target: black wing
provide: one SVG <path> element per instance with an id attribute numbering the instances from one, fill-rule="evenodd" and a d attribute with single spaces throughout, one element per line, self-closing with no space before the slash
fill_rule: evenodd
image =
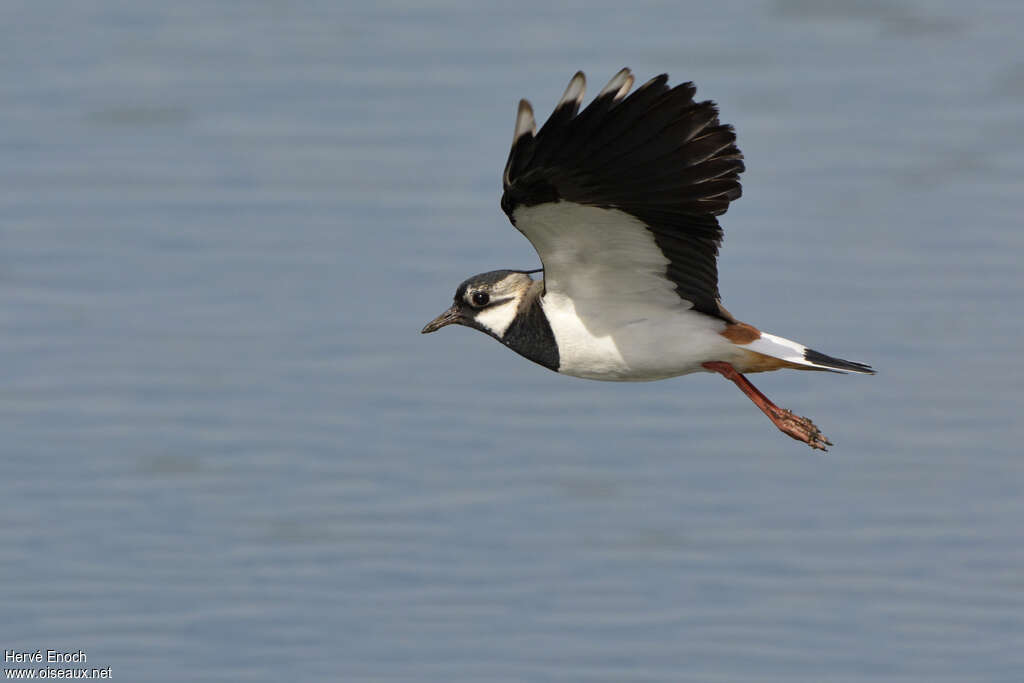
<path id="1" fill-rule="evenodd" d="M 626 97 L 634 78 L 623 68 L 581 113 L 585 79 L 578 71 L 549 119 L 535 135 L 531 105 L 521 100 L 514 140 L 503 177 L 502 208 L 518 228 L 538 247 L 527 225 L 517 225 L 517 209 L 563 200 L 585 206 L 620 210 L 639 220 L 650 232 L 667 262 L 664 274 L 674 285 L 676 293 L 700 312 L 732 320 L 721 306 L 717 280 L 717 256 L 723 233 L 715 217 L 727 210 L 729 202 L 741 196 L 739 174 L 745 169 L 732 126 L 719 123 L 717 108 L 712 101 L 694 102 L 695 86 L 688 82 L 670 89 L 667 74 L 655 77 Z"/>

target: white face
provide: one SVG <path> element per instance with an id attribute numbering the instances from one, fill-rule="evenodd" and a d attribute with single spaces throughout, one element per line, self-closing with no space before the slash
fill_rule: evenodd
<path id="1" fill-rule="evenodd" d="M 522 297 L 532 281 L 527 275 L 520 273 L 512 273 L 499 282 L 483 287 L 467 289 L 463 298 L 468 307 L 475 311 L 474 320 L 499 338 L 503 336 L 515 317 Z"/>
<path id="2" fill-rule="evenodd" d="M 499 338 L 503 336 L 514 319 L 518 308 L 518 297 L 516 297 L 504 302 L 491 305 L 477 313 L 475 320 Z"/>

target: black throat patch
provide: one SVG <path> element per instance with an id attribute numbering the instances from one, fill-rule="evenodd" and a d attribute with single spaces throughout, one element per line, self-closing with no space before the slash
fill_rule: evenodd
<path id="1" fill-rule="evenodd" d="M 550 325 L 540 303 L 541 283 L 537 282 L 521 303 L 516 316 L 500 340 L 505 345 L 528 359 L 557 372 L 560 362 L 558 347 Z"/>

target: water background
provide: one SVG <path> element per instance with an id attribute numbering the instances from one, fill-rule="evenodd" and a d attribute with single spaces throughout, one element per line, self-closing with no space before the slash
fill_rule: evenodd
<path id="1" fill-rule="evenodd" d="M 0 580 L 0 649 L 79 651 L 121 681 L 946 681 L 1024 681 L 1024 374 L 1021 370 L 1024 230 L 1024 4 L 1018 1 L 617 3 L 167 2 L 44 3 L 12 0 L 0 6 Z M 466 328 L 419 335 L 466 275 L 502 267 L 536 267 L 535 253 L 499 212 L 500 180 L 520 96 L 545 116 L 576 68 L 588 72 L 591 93 L 627 64 L 641 80 L 664 71 L 718 102 L 748 160 L 743 197 L 727 214 L 720 270 L 724 302 L 737 317 L 830 354 L 874 364 L 878 377 L 777 372 L 754 380 L 774 400 L 814 419 L 837 446 L 824 457 L 779 434 L 731 384 L 711 375 L 644 384 L 606 384 L 556 376 Z"/>

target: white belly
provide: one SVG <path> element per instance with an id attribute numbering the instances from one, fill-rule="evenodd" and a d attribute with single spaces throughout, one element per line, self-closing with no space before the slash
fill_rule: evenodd
<path id="1" fill-rule="evenodd" d="M 736 347 L 718 333 L 726 327 L 723 321 L 689 310 L 681 300 L 677 307 L 667 308 L 660 303 L 647 305 L 632 303 L 616 306 L 605 300 L 574 301 L 565 296 L 549 292 L 540 300 L 559 348 L 559 372 L 583 378 L 610 381 L 646 381 L 662 379 L 703 370 L 701 363 L 713 360 L 730 360 L 736 353 Z"/>

